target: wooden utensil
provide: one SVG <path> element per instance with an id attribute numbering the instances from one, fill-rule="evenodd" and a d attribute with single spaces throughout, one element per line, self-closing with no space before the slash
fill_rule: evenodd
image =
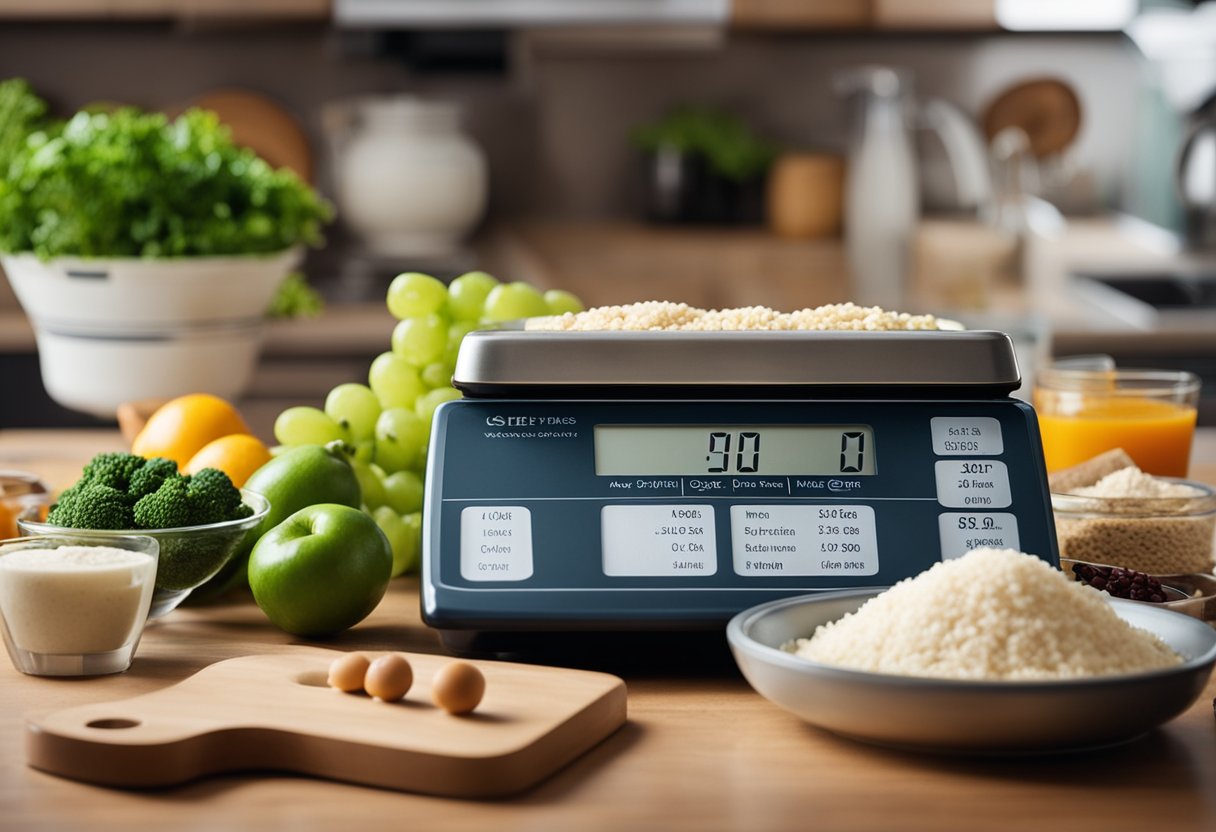
<path id="1" fill-rule="evenodd" d="M 205 92 L 170 114 L 175 115 L 192 106 L 214 111 L 231 131 L 234 143 L 251 149 L 275 168 L 284 167 L 290 168 L 305 181 L 311 181 L 314 169 L 313 154 L 306 134 L 298 119 L 283 106 L 267 96 L 253 91 L 233 88 Z"/>
<path id="2" fill-rule="evenodd" d="M 387 704 L 362 694 L 344 694 L 326 685 L 328 665 L 341 652 L 303 647 L 289 653 L 240 657 L 213 664 L 173 687 L 123 701 L 75 707 L 27 720 L 26 759 L 32 767 L 70 778 L 109 786 L 130 787 L 168 786 L 224 771 L 280 770 L 398 790 L 458 797 L 499 797 L 523 790 L 546 778 L 614 732 L 626 719 L 626 693 L 623 681 L 607 674 L 501 662 L 474 662 L 486 679 L 485 697 L 474 713 L 456 717 L 431 704 L 430 683 L 436 671 L 453 660 L 443 656 L 406 653 L 416 680 L 403 701 Z"/>
<path id="3" fill-rule="evenodd" d="M 1029 139 L 1031 152 L 1039 159 L 1061 152 L 1075 139 L 1081 125 L 1081 107 L 1079 99 L 1072 87 L 1062 81 L 1050 77 L 1017 83 L 1006 89 L 988 106 L 983 119 L 984 130 L 989 142 L 1005 128 L 1019 127 Z"/>
<path id="4" fill-rule="evenodd" d="M 150 398 L 124 402 L 117 407 L 116 417 L 120 431 L 127 445 L 131 444 L 146 424 L 152 414 L 169 400 L 164 398 Z"/>

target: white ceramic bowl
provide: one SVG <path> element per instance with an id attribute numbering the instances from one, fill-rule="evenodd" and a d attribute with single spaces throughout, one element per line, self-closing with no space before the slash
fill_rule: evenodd
<path id="1" fill-rule="evenodd" d="M 44 386 L 53 399 L 65 406 L 104 417 L 112 417 L 121 402 L 149 398 L 170 398 L 191 392 L 209 392 L 229 399 L 240 394 L 251 380 L 260 348 L 264 313 L 282 280 L 301 258 L 301 250 L 293 249 L 271 255 L 187 258 L 163 260 L 130 258 L 96 259 L 56 258 L 45 262 L 30 254 L 0 257 L 10 283 L 35 330 Z"/>
<path id="2" fill-rule="evenodd" d="M 878 674 L 811 662 L 780 649 L 781 645 L 814 632 L 815 628 L 853 611 L 879 592 L 870 590 L 796 597 L 763 604 L 740 613 L 728 623 L 727 637 L 735 658 L 746 679 L 760 694 L 808 722 L 832 732 L 883 745 L 956 753 L 995 754 L 1046 752 L 1105 745 L 1138 736 L 1182 713 L 1200 696 L 1216 662 L 1216 632 L 1205 623 L 1182 614 L 1131 601 L 1111 599 L 1115 612 L 1132 625 L 1154 633 L 1185 659 L 1179 666 L 1140 674 L 1045 682 L 975 682 Z"/>

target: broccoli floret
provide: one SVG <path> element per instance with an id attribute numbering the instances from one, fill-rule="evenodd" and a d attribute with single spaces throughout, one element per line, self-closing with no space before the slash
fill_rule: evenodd
<path id="1" fill-rule="evenodd" d="M 175 473 L 165 479 L 155 491 L 140 498 L 135 504 L 133 513 L 135 524 L 142 529 L 154 529 L 175 528 L 192 524 L 190 506 L 188 498 L 188 482 L 186 478 Z"/>
<path id="2" fill-rule="evenodd" d="M 208 524 L 236 519 L 240 516 L 238 512 L 242 505 L 242 499 L 239 491 L 232 483 L 228 476 L 220 470 L 212 468 L 205 468 L 191 476 L 188 486 L 188 495 L 192 524 Z"/>
<path id="3" fill-rule="evenodd" d="M 46 522 L 53 525 L 68 527 L 72 526 L 71 518 L 74 511 L 74 504 L 82 489 L 79 483 L 61 492 L 57 501 L 51 508 L 47 515 Z"/>
<path id="4" fill-rule="evenodd" d="M 133 528 L 133 512 L 126 494 L 119 490 L 106 485 L 94 483 L 79 483 L 68 491 L 73 492 L 67 501 L 62 500 L 56 507 L 54 519 L 48 517 L 49 521 L 59 525 L 80 529 L 111 530 L 124 530 Z"/>
<path id="5" fill-rule="evenodd" d="M 104 485 L 123 492 L 127 491 L 132 477 L 147 461 L 141 456 L 120 452 L 98 454 L 84 467 L 81 483 Z"/>
<path id="6" fill-rule="evenodd" d="M 137 470 L 131 475 L 128 494 L 132 501 L 136 502 L 156 491 L 167 478 L 178 475 L 177 463 L 172 460 L 161 457 L 154 457 L 149 459 Z"/>

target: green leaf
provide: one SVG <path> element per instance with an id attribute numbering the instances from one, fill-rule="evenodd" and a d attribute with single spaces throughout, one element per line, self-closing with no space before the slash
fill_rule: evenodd
<path id="1" fill-rule="evenodd" d="M 0 182 L 0 252 L 31 251 L 44 258 L 68 255 L 87 257 L 179 257 L 271 253 L 302 244 L 319 245 L 322 225 L 332 217 L 332 207 L 289 169 L 274 169 L 250 150 L 236 146 L 215 113 L 192 108 L 171 122 L 163 115 L 126 108 L 110 112 L 79 112 L 64 124 L 44 120 L 45 106 L 21 80 L 0 83 L 0 169 L 8 172 Z"/>
<path id="2" fill-rule="evenodd" d="M 704 158 L 714 172 L 729 180 L 742 181 L 764 174 L 777 154 L 776 146 L 754 134 L 740 118 L 732 114 L 710 108 L 685 106 L 673 110 L 658 122 L 635 128 L 631 135 L 632 142 L 644 151 L 655 152 L 664 147 Z"/>

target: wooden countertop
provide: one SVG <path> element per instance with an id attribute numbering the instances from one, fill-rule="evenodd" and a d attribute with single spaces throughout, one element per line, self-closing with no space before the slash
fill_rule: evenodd
<path id="1" fill-rule="evenodd" d="M 155 691 L 223 658 L 282 649 L 295 640 L 270 626 L 251 601 L 242 599 L 228 605 L 178 610 L 147 628 L 133 668 L 123 675 L 82 680 L 23 677 L 0 658 L 0 828 L 120 830 L 186 828 L 212 830 L 367 828 L 538 830 L 656 829 L 979 830 L 1011 829 L 1194 830 L 1216 828 L 1216 726 L 1212 708 L 1216 679 L 1187 713 L 1142 739 L 1102 751 L 1045 758 L 969 759 L 915 755 L 862 745 L 819 731 L 763 700 L 734 672 L 701 668 L 684 661 L 625 675 L 629 690 L 629 722 L 622 730 L 538 788 L 509 801 L 469 802 L 412 795 L 262 772 L 212 778 L 179 788 L 144 791 L 110 790 L 63 780 L 25 767 L 22 751 L 23 714 Z M 1 431 L 0 466 L 33 469 L 59 486 L 69 484 L 82 462 L 96 451 L 120 447 L 113 432 Z M 326 645 L 341 649 L 438 651 L 437 639 L 418 619 L 417 581 L 401 578 L 369 619 Z M 1192 476 L 1216 484 L 1216 431 L 1203 430 L 1197 438 Z"/>

